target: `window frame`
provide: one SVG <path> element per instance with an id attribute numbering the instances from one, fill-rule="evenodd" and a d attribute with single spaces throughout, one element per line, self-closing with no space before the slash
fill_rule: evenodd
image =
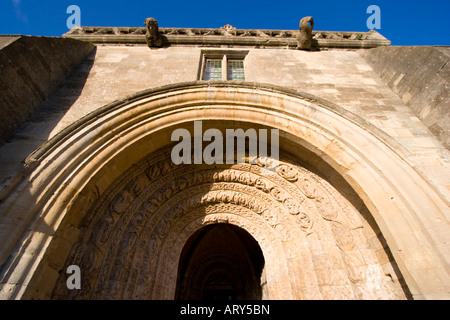
<path id="1" fill-rule="evenodd" d="M 205 59 L 205 61 L 203 73 L 203 77 L 205 80 L 205 81 L 213 81 L 222 80 L 223 78 L 223 59 Z M 221 79 L 208 79 L 206 80 L 207 73 L 208 62 L 220 62 L 220 68 L 221 70 L 220 75 Z M 210 74 L 211 76 L 211 73 Z"/>
<path id="2" fill-rule="evenodd" d="M 234 81 L 245 81 L 245 73 L 244 60 L 240 59 L 227 59 L 227 80 Z M 243 79 L 231 79 L 231 77 L 232 73 L 234 74 L 235 71 L 239 76 L 242 73 Z M 230 72 L 231 71 L 233 71 L 233 67 L 232 64 L 235 64 L 233 63 L 242 64 L 242 69 L 240 67 L 240 65 L 239 64 L 239 68 L 235 68 L 234 71 L 234 72 Z M 235 67 L 238 67 L 237 64 Z M 243 72 L 240 72 L 241 69 Z"/>
<path id="3" fill-rule="evenodd" d="M 229 80 L 228 67 L 228 62 L 231 60 L 239 60 L 243 62 L 244 74 L 244 79 L 246 79 L 246 67 L 245 59 L 249 51 L 250 50 L 236 50 L 210 49 L 208 50 L 202 50 L 201 57 L 201 62 L 198 76 L 198 80 L 209 81 L 219 81 L 221 80 L 205 80 L 206 72 L 206 68 L 207 60 L 222 60 L 222 77 L 221 81 L 244 81 L 246 80 Z"/>

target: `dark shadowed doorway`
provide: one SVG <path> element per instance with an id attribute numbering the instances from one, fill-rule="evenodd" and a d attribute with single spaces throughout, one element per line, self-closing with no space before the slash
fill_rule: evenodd
<path id="1" fill-rule="evenodd" d="M 256 240 L 246 231 L 241 228 L 228 224 L 216 224 L 202 228 L 189 238 L 183 249 L 180 259 L 177 282 L 176 299 L 185 300 L 256 300 L 262 298 L 261 277 L 264 266 L 264 258 L 261 250 Z"/>

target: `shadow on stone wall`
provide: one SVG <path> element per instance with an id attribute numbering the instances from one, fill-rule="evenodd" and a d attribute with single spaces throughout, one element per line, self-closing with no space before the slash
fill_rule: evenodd
<path id="1" fill-rule="evenodd" d="M 62 118 L 80 96 L 91 70 L 96 54 L 96 48 L 90 45 L 84 50 L 80 49 L 79 57 L 70 63 L 64 63 L 65 70 L 58 70 L 61 80 L 52 86 L 44 83 L 51 78 L 57 79 L 57 75 L 49 75 L 47 80 L 37 83 L 41 86 L 46 86 L 48 92 L 53 88 L 52 93 L 44 94 L 42 90 L 40 97 L 34 97 L 32 93 L 25 94 L 25 79 L 11 78 L 11 88 L 3 88 L 1 84 L 7 82 L 8 78 L 3 76 L 0 80 L 0 90 L 9 92 L 4 96 L 0 95 L 3 100 L 0 104 L 1 112 L 5 117 L 0 120 L 2 126 L 0 130 L 0 191 L 4 191 L 4 185 L 11 185 L 11 180 L 22 169 L 24 160 L 35 150 L 48 140 L 51 133 Z M 18 98 L 13 105 L 4 102 L 16 99 L 14 95 L 23 96 L 22 100 Z M 15 67 L 19 69 L 24 69 L 24 65 Z M 33 107 L 32 103 L 39 104 Z M 11 108 L 16 110 L 7 111 Z M 59 55 L 64 55 L 60 51 Z M 6 141 L 2 139 L 8 137 Z M 71 39 L 62 39 L 71 41 Z M 23 63 L 28 64 L 25 60 Z"/>
<path id="2" fill-rule="evenodd" d="M 95 46 L 89 43 L 71 39 L 44 37 L 18 36 L 0 36 L 0 67 L 1 71 L 0 84 L 0 111 L 2 115 L 0 122 L 0 145 L 5 143 L 22 124 L 31 117 L 39 107 L 61 84 L 75 69 L 86 56 L 94 50 Z"/>
<path id="3" fill-rule="evenodd" d="M 381 47 L 365 51 L 360 53 L 380 76 L 381 78 L 423 122 L 429 129 L 442 143 L 446 148 L 450 150 L 450 97 L 448 89 L 450 80 L 450 47 L 397 47 L 392 47 Z"/>

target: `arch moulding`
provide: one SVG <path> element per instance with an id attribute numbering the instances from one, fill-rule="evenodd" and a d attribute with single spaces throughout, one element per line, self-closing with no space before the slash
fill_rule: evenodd
<path id="1" fill-rule="evenodd" d="M 414 169 L 403 155 L 401 148 L 385 134 L 359 117 L 329 102 L 304 93 L 270 85 L 242 82 L 204 82 L 200 81 L 167 86 L 142 92 L 113 103 L 93 112 L 64 130 L 27 158 L 25 168 L 10 187 L 2 191 L 0 211 L 4 214 L 2 226 L 7 226 L 0 255 L 2 285 L 1 298 L 15 299 L 50 296 L 69 252 L 79 235 L 82 222 L 95 203 L 122 174 L 145 159 L 149 154 L 169 145 L 171 132 L 177 128 L 190 128 L 193 121 L 202 120 L 211 128 L 226 123 L 238 126 L 261 126 L 280 130 L 281 148 L 300 158 L 302 150 L 306 150 L 335 170 L 351 187 L 363 202 L 378 225 L 414 298 L 449 298 L 449 252 L 440 233 L 433 232 L 434 228 L 448 228 L 448 207 L 444 200 Z"/>

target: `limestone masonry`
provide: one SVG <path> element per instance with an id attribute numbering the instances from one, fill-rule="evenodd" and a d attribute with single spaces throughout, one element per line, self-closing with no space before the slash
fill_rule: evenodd
<path id="1" fill-rule="evenodd" d="M 241 30 L 229 25 L 216 29 L 166 28 L 150 17 L 142 27 L 77 27 L 60 38 L 17 36 L 0 36 L 0 280 L 0 299 L 425 299 L 450 299 L 450 124 L 448 47 L 396 47 L 377 32 L 331 32 L 312 30 L 321 23 L 307 16 L 296 30 Z M 186 129 L 194 137 L 194 122 L 201 121 L 204 130 L 225 134 L 227 129 L 279 129 L 279 166 L 268 173 L 268 159 L 258 158 L 246 163 L 176 164 L 171 160 L 173 130 Z M 68 266 L 80 267 L 80 290 L 69 286 Z"/>

